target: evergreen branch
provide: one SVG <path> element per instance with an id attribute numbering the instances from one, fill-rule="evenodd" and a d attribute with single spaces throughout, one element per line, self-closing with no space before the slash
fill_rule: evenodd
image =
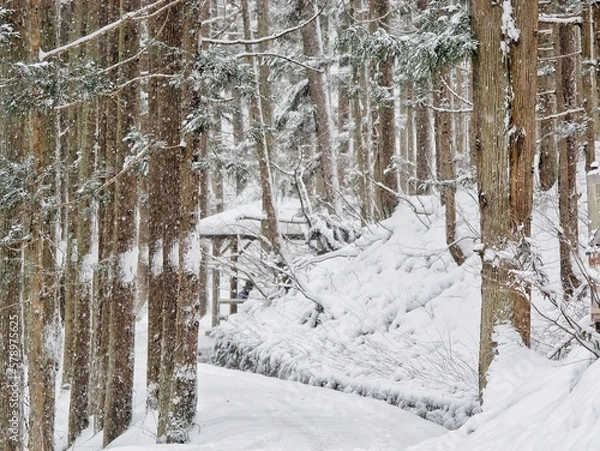
<path id="1" fill-rule="evenodd" d="M 46 52 L 40 49 L 38 57 L 40 62 L 46 60 L 62 53 L 106 34 L 126 23 L 135 20 L 145 20 L 158 14 L 166 9 L 170 8 L 183 1 L 184 0 L 173 0 L 153 13 L 142 16 L 140 15 L 155 8 L 162 5 L 167 0 L 157 0 L 157 1 L 138 10 L 124 14 L 116 21 L 106 25 L 95 31 L 74 41 Z"/>
<path id="2" fill-rule="evenodd" d="M 253 52 L 251 53 L 247 52 L 236 55 L 237 58 L 254 57 L 273 57 L 283 59 L 287 61 L 302 67 L 308 70 L 311 70 L 320 73 L 324 73 L 324 71 L 315 67 L 306 64 L 302 62 L 292 58 L 277 53 L 269 52 Z"/>
<path id="3" fill-rule="evenodd" d="M 294 27 L 289 28 L 277 33 L 257 39 L 245 39 L 225 40 L 206 38 L 201 38 L 202 42 L 221 45 L 255 45 L 276 40 L 286 35 L 299 30 L 306 26 L 318 18 L 322 13 L 325 7 L 323 6 L 317 13 L 307 20 Z"/>

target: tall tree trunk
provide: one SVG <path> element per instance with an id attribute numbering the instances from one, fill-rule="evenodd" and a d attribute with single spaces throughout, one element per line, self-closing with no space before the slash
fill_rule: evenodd
<path id="1" fill-rule="evenodd" d="M 43 201 L 34 207 L 31 226 L 32 266 L 34 271 L 31 282 L 29 315 L 31 323 L 30 335 L 27 339 L 29 346 L 29 372 L 28 376 L 30 399 L 29 434 L 29 450 L 34 451 L 50 451 L 54 449 L 55 385 L 57 363 L 56 359 L 58 346 L 56 317 L 57 310 L 55 254 L 52 243 L 55 230 L 56 212 L 54 207 L 45 206 Z M 54 174 L 48 170 L 51 165 L 56 143 L 55 130 L 55 113 L 50 109 L 36 109 L 29 114 L 31 153 L 35 162 L 34 172 L 37 179 L 32 192 L 34 198 L 43 194 L 44 189 L 54 184 Z M 29 9 L 30 17 L 29 30 L 30 58 L 31 62 L 36 62 L 41 48 L 52 48 L 54 44 L 54 2 L 50 0 L 31 0 Z"/>
<path id="2" fill-rule="evenodd" d="M 151 191 L 150 196 L 160 196 L 160 201 L 163 205 L 162 210 L 163 232 L 162 239 L 162 279 L 159 291 L 162 296 L 161 315 L 162 319 L 160 372 L 159 379 L 158 406 L 159 410 L 157 434 L 157 442 L 165 442 L 166 438 L 170 396 L 170 385 L 173 374 L 173 355 L 175 350 L 176 336 L 177 294 L 179 274 L 179 263 L 178 254 L 180 227 L 180 178 L 179 171 L 181 164 L 181 88 L 173 85 L 168 81 L 161 80 L 156 87 L 158 113 L 155 119 L 157 123 L 158 139 L 167 143 L 167 147 L 160 150 L 161 157 L 159 169 L 162 174 L 162 184 L 159 192 Z M 170 48 L 182 49 L 183 8 L 181 4 L 170 9 L 159 23 L 167 19 L 159 39 Z M 177 74 L 180 70 L 181 61 L 175 60 L 166 53 L 162 53 L 158 61 L 164 73 Z"/>
<path id="3" fill-rule="evenodd" d="M 136 190 L 131 188 L 136 186 L 135 173 L 130 170 L 120 174 L 115 183 L 115 214 L 114 233 L 115 251 L 113 296 L 110 305 L 110 324 L 108 350 L 108 368 L 105 407 L 103 445 L 106 446 L 129 427 L 132 414 L 133 385 L 134 345 L 135 326 L 134 317 L 135 283 L 135 267 L 131 258 L 135 242 L 135 222 Z M 139 94 L 137 83 L 132 83 L 120 90 L 117 99 L 117 112 L 115 125 L 117 132 L 117 151 L 116 168 L 124 168 L 129 151 L 125 138 L 136 122 L 138 116 Z M 122 25 L 119 31 L 118 56 L 119 62 L 126 61 L 138 52 L 138 24 L 134 22 Z M 118 68 L 118 79 L 119 85 L 134 78 L 137 73 L 136 63 L 127 63 Z M 139 9 L 139 0 L 120 0 L 120 15 Z"/>
<path id="4" fill-rule="evenodd" d="M 525 244 L 531 236 L 531 228 L 533 200 L 533 183 L 534 159 L 536 147 L 536 118 L 535 113 L 537 98 L 537 61 L 530 56 L 538 54 L 538 4 L 537 0 L 516 1 L 513 6 L 516 26 L 520 33 L 517 41 L 510 48 L 509 81 L 513 94 L 510 107 L 509 140 L 508 145 L 510 169 L 510 203 L 512 235 L 515 241 Z M 530 285 L 517 279 L 514 284 L 521 287 L 510 291 L 514 312 L 514 324 L 525 345 L 530 346 Z M 519 260 L 530 257 L 519 250 L 516 257 Z"/>
<path id="5" fill-rule="evenodd" d="M 73 370 L 71 374 L 71 389 L 69 417 L 68 443 L 72 443 L 79 434 L 89 425 L 90 409 L 91 340 L 92 284 L 92 265 L 96 263 L 92 259 L 93 205 L 79 200 L 77 207 L 76 230 L 76 264 L 77 272 L 73 280 L 74 285 L 73 357 L 72 355 Z M 77 106 L 77 146 L 72 150 L 79 149 L 79 158 L 77 163 L 78 171 L 78 186 L 82 187 L 89 182 L 93 172 L 96 123 L 96 112 L 95 103 L 86 102 Z M 74 14 L 80 24 L 77 38 L 98 28 L 98 4 L 94 5 L 91 12 L 89 8 L 83 8 L 83 2 L 76 2 Z M 88 49 L 91 58 L 98 58 L 98 47 L 94 42 Z"/>
<path id="6" fill-rule="evenodd" d="M 414 181 L 415 177 L 416 156 L 414 127 L 415 123 L 414 92 L 414 87 L 412 83 L 407 83 L 402 87 L 401 100 L 406 118 L 402 136 L 403 145 L 401 150 L 402 160 L 401 175 L 400 173 L 401 184 L 405 193 L 412 194 L 416 194 L 416 189 Z"/>
<path id="7" fill-rule="evenodd" d="M 577 54 L 577 39 L 576 28 L 569 24 L 559 24 L 559 50 L 557 102 L 557 110 L 564 115 L 561 129 L 566 130 L 559 135 L 558 145 L 559 151 L 558 174 L 559 208 L 559 219 L 560 231 L 559 235 L 560 269 L 562 286 L 565 297 L 569 298 L 580 283 L 574 272 L 571 259 L 573 254 L 578 252 L 578 214 L 576 182 L 577 149 L 578 143 L 577 137 L 571 126 L 578 120 L 575 111 L 577 107 L 577 71 L 578 67 Z"/>
<path id="8" fill-rule="evenodd" d="M 179 180 L 180 154 L 178 150 L 180 141 L 180 89 L 163 79 L 150 83 L 149 110 L 153 132 L 158 140 L 165 142 L 167 147 L 153 152 L 150 163 L 150 193 L 149 197 L 150 215 L 150 255 L 151 269 L 148 304 L 149 315 L 148 322 L 148 337 L 147 400 L 149 408 L 160 408 L 159 419 L 159 441 L 165 430 L 168 393 L 160 395 L 160 386 L 168 383 L 168 379 L 172 373 L 172 355 L 175 338 L 175 329 L 178 270 L 177 250 L 179 235 Z M 150 28 L 156 40 L 171 48 L 181 49 L 181 29 L 182 7 L 178 5 L 152 19 Z M 162 48 L 154 60 L 152 69 L 164 74 L 176 74 L 179 70 L 178 59 L 174 59 L 167 54 L 167 50 Z"/>
<path id="9" fill-rule="evenodd" d="M 181 184 L 181 223 L 179 241 L 179 272 L 176 329 L 176 345 L 173 357 L 174 367 L 169 400 L 169 411 L 166 435 L 168 443 L 185 443 L 188 439 L 188 432 L 195 417 L 197 405 L 197 348 L 199 324 L 198 315 L 199 301 L 198 268 L 196 251 L 197 247 L 195 243 L 198 239 L 195 233 L 197 224 L 199 201 L 199 178 L 192 165 L 197 156 L 197 143 L 195 139 L 188 137 L 183 152 L 180 170 Z M 183 31 L 183 47 L 187 56 L 185 71 L 188 76 L 191 71 L 191 56 L 198 52 L 197 37 L 205 31 L 198 28 L 204 14 L 195 15 L 190 13 L 185 20 Z M 185 110 L 191 111 L 195 97 L 193 87 L 188 85 L 184 87 Z"/>
<path id="10" fill-rule="evenodd" d="M 270 153 L 274 150 L 274 142 L 271 129 L 273 123 L 272 116 L 271 95 L 268 80 L 270 71 L 267 64 L 260 64 L 254 58 L 251 63 L 257 68 L 259 89 L 257 95 L 252 97 L 250 101 L 250 119 L 252 126 L 260 131 L 254 135 L 258 161 L 260 182 L 262 190 L 262 207 L 267 219 L 262 222 L 262 232 L 273 254 L 280 255 L 281 251 L 281 239 L 278 224 L 271 167 Z M 256 38 L 265 37 L 269 32 L 269 19 L 268 0 L 260 0 L 257 5 L 258 25 Z M 252 38 L 249 4 L 247 0 L 241 0 L 241 6 L 245 40 Z M 246 52 L 252 52 L 252 46 L 246 45 Z M 262 44 L 258 51 L 266 50 Z"/>
<path id="11" fill-rule="evenodd" d="M 394 161 L 396 150 L 396 145 L 394 92 L 394 57 L 388 56 L 372 64 L 371 74 L 378 87 L 384 94 L 373 107 L 374 111 L 371 116 L 373 121 L 371 125 L 373 130 L 372 149 L 374 161 L 374 179 L 376 184 L 374 188 L 376 209 L 376 219 L 380 220 L 390 216 L 397 205 L 397 197 L 398 187 L 396 171 L 394 167 Z M 390 32 L 391 16 L 390 0 L 370 0 L 369 5 L 371 25 L 369 31 L 374 32 L 379 28 L 388 33 Z"/>
<path id="12" fill-rule="evenodd" d="M 21 301 L 22 265 L 21 256 L 24 236 L 14 232 L 25 225 L 24 206 L 20 202 L 0 207 L 0 262 L 0 273 L 2 277 L 0 281 L 0 332 L 0 449 L 8 451 L 20 451 L 24 449 L 24 350 L 23 334 L 24 330 L 23 305 Z M 21 165 L 24 161 L 26 140 L 25 135 L 26 115 L 25 111 L 9 112 L 0 110 L 0 151 L 5 163 Z M 0 48 L 0 57 L 6 61 L 15 62 L 26 60 L 25 38 L 27 33 L 22 33 L 21 37 L 12 41 L 9 46 Z M 24 8 L 12 11 L 6 18 L 13 28 L 22 32 L 25 25 L 27 11 Z M 0 88 L 0 97 L 9 96 L 4 87 Z M 1 77 L 8 75 L 0 72 Z"/>
<path id="13" fill-rule="evenodd" d="M 512 191 L 512 180 L 519 176 L 532 177 L 528 154 L 531 144 L 526 140 L 535 138 L 535 129 L 527 129 L 533 121 L 534 108 L 524 111 L 530 103 L 529 97 L 537 92 L 527 87 L 524 93 L 522 80 L 531 70 L 531 66 L 525 63 L 523 68 L 517 68 L 524 52 L 529 51 L 536 55 L 535 34 L 525 24 L 535 24 L 537 15 L 537 1 L 518 0 L 509 18 L 514 26 L 501 26 L 507 23 L 502 5 L 482 0 L 471 0 L 471 18 L 475 38 L 479 41 L 478 50 L 473 60 L 474 150 L 477 161 L 482 250 L 481 291 L 482 295 L 479 371 L 480 391 L 486 386 L 486 374 L 496 352 L 494 334 L 500 325 L 515 325 L 523 338 L 527 337 L 530 324 L 522 324 L 518 306 L 515 302 L 520 292 L 511 275 L 515 264 L 500 255 L 510 249 L 515 239 L 514 232 L 515 223 L 526 224 L 530 213 L 527 206 L 531 204 L 529 189 L 524 189 L 516 198 Z M 520 147 L 524 153 L 518 160 L 513 153 Z M 525 205 L 522 209 L 515 208 L 520 196 Z M 526 27 L 517 36 L 514 31 L 518 25 Z M 530 180 L 525 180 L 525 187 L 529 186 Z"/>
<path id="14" fill-rule="evenodd" d="M 416 162 L 416 168 L 415 181 L 416 183 L 415 192 L 420 195 L 430 194 L 431 190 L 431 181 L 433 178 L 433 143 L 431 121 L 428 105 L 430 102 L 430 82 L 428 77 L 416 82 L 415 89 L 416 102 L 414 107 L 415 111 L 415 128 L 416 152 L 415 156 Z M 430 0 L 416 0 L 416 6 L 419 11 L 423 11 L 427 9 Z"/>
<path id="15" fill-rule="evenodd" d="M 110 317 L 110 308 L 113 291 L 115 221 L 114 212 L 115 184 L 107 184 L 100 193 L 97 215 L 98 219 L 98 267 L 94 275 L 93 313 L 92 318 L 92 348 L 91 413 L 94 419 L 94 431 L 98 432 L 103 429 L 104 425 L 108 365 Z M 99 118 L 96 126 L 98 141 L 96 157 L 96 168 L 105 175 L 100 180 L 105 183 L 114 177 L 116 169 L 116 150 L 117 144 L 116 129 L 113 121 L 117 114 L 116 103 L 111 99 L 99 100 L 97 104 Z M 118 31 L 113 31 L 107 35 L 105 40 L 100 41 L 100 61 L 103 67 L 113 66 L 118 60 Z M 119 4 L 117 0 L 100 3 L 99 20 L 101 26 L 113 22 L 119 15 Z M 116 83 L 115 76 L 110 80 Z"/>
<path id="16" fill-rule="evenodd" d="M 332 214 L 339 210 L 336 206 L 337 193 L 339 189 L 335 172 L 335 160 L 331 137 L 331 123 L 322 73 L 315 70 L 307 70 L 308 88 L 308 95 L 313 105 L 317 152 L 320 157 L 320 174 L 323 180 L 322 187 L 323 187 L 322 200 L 328 212 Z M 323 56 L 318 38 L 319 36 L 317 22 L 313 21 L 300 29 L 303 45 L 304 55 L 315 62 L 319 68 L 318 60 Z M 309 0 L 298 0 L 298 10 L 302 21 L 307 21 L 316 13 L 313 3 Z"/>

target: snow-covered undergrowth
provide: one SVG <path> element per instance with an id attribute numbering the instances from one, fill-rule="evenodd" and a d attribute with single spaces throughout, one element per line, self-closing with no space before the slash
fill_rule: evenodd
<path id="1" fill-rule="evenodd" d="M 231 317 L 213 332 L 215 343 L 213 362 L 228 367 L 242 369 L 381 399 L 417 413 L 423 417 L 450 428 L 460 427 L 477 409 L 477 364 L 480 308 L 479 257 L 470 251 L 475 234 L 463 220 L 459 227 L 468 259 L 461 267 L 457 266 L 447 250 L 444 235 L 444 210 L 433 196 L 403 200 L 392 218 L 367 229 L 357 242 L 335 252 L 294 262 L 295 276 L 303 290 L 293 289 L 286 296 L 267 305 L 261 300 L 248 300 L 240 314 Z M 475 216 L 476 206 L 473 198 L 463 192 L 462 205 Z M 315 303 L 323 305 L 324 312 L 315 321 Z"/>
<path id="2" fill-rule="evenodd" d="M 477 451 L 481 450 L 548 451 L 586 450 L 597 449 L 597 432 L 600 425 L 600 394 L 595 389 L 600 373 L 600 362 L 590 359 L 590 354 L 582 348 L 575 349 L 563 361 L 551 361 L 528 349 L 515 344 L 514 331 L 506 329 L 500 339 L 499 353 L 490 370 L 488 386 L 484 394 L 482 413 L 471 418 L 459 429 L 448 433 L 440 438 L 430 440 L 410 448 L 409 451 L 431 451 L 446 450 Z"/>

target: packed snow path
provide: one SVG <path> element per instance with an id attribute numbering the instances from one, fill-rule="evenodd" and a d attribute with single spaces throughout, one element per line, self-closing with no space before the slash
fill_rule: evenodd
<path id="1" fill-rule="evenodd" d="M 148 414 L 142 422 L 133 426 L 109 447 L 121 451 L 250 451 L 399 451 L 426 439 L 441 435 L 447 430 L 410 413 L 376 400 L 263 376 L 206 365 L 199 365 L 199 381 L 200 385 L 197 420 L 200 427 L 191 433 L 191 445 L 155 445 L 154 435 L 156 420 L 153 414 Z M 98 450 L 94 443 L 99 437 L 94 437 L 86 442 L 78 441 L 74 450 Z"/>

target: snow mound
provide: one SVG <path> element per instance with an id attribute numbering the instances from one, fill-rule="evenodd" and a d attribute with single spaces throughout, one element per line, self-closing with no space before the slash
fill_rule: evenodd
<path id="1" fill-rule="evenodd" d="M 257 299 L 246 303 L 240 314 L 235 315 L 212 332 L 215 342 L 214 362 L 221 365 L 373 397 L 407 409 L 448 428 L 459 428 L 477 409 L 477 365 L 480 303 L 479 258 L 464 247 L 469 259 L 458 268 L 445 245 L 443 208 L 434 197 L 419 197 L 403 201 L 393 216 L 379 225 L 367 228 L 356 242 L 335 252 L 295 261 L 294 268 L 299 287 L 269 305 Z M 468 228 L 462 221 L 459 225 L 463 243 L 469 242 Z M 476 210 L 474 200 L 466 196 L 461 202 Z M 316 304 L 323 305 L 323 313 L 317 314 Z"/>
<path id="2" fill-rule="evenodd" d="M 409 448 L 410 451 L 459 450 L 463 451 L 498 450 L 556 451 L 597 449 L 597 432 L 600 427 L 600 394 L 594 389 L 600 374 L 600 362 L 596 361 L 592 364 L 590 353 L 581 348 L 573 351 L 567 358 L 560 362 L 550 361 L 541 357 L 534 352 L 513 342 L 504 341 L 499 347 L 499 353 L 490 369 L 488 386 L 484 394 L 484 402 L 481 413 L 471 418 L 458 430 Z"/>

